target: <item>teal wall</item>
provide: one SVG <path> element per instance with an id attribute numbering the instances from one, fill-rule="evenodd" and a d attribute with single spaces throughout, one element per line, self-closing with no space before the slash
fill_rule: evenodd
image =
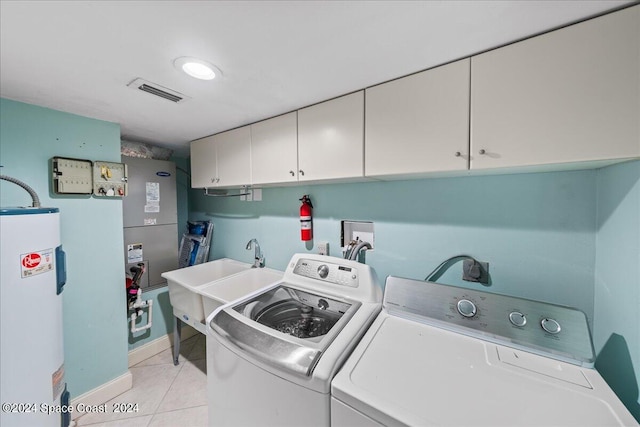
<path id="1" fill-rule="evenodd" d="M 59 207 L 61 215 L 61 241 L 67 256 L 67 282 L 63 294 L 65 361 L 66 378 L 72 397 L 76 397 L 127 372 L 127 338 L 122 226 L 122 204 L 120 200 L 102 200 L 90 197 L 53 197 L 49 189 L 49 161 L 54 156 L 59 156 L 120 162 L 120 127 L 116 124 L 86 118 L 0 98 L 0 155 L 1 173 L 24 181 L 37 191 L 43 206 Z M 7 181 L 0 181 L 0 206 L 26 206 L 31 204 L 30 196 L 23 190 Z M 12 326 L 2 324 L 3 329 Z M 19 327 L 19 320 L 14 327 Z"/>
<path id="2" fill-rule="evenodd" d="M 315 248 L 300 241 L 298 215 L 301 195 L 310 193 L 314 206 L 314 242 L 329 241 L 332 255 L 340 256 L 340 219 L 373 221 L 375 229 L 375 251 L 366 254 L 366 261 L 375 268 L 382 282 L 388 274 L 423 280 L 440 262 L 453 255 L 467 254 L 490 263 L 491 286 L 486 287 L 462 281 L 460 264 L 455 265 L 438 281 L 452 284 L 576 307 L 586 312 L 592 329 L 598 358 L 596 366 L 638 420 L 638 379 L 640 375 L 639 295 L 640 291 L 640 200 L 638 185 L 640 162 L 636 161 L 598 170 L 428 179 L 408 181 L 321 185 L 263 189 L 263 202 L 244 202 L 236 198 L 205 197 L 200 190 L 193 190 L 190 197 L 192 219 L 213 219 L 215 225 L 212 259 L 227 257 L 252 262 L 252 252 L 245 250 L 246 241 L 255 237 L 260 241 L 269 268 L 284 269 L 293 252 L 315 252 Z"/>
<path id="3" fill-rule="evenodd" d="M 596 236 L 596 246 L 594 336 L 594 345 L 598 355 L 596 367 L 640 423 L 640 402 L 638 385 L 640 381 L 640 160 L 602 169 L 598 172 L 597 185 L 598 210 Z"/>
<path id="4" fill-rule="evenodd" d="M 340 256 L 340 219 L 374 221 L 375 250 L 366 254 L 367 263 L 374 267 L 382 281 L 388 274 L 422 279 L 444 260 L 457 254 L 467 254 L 489 263 L 492 280 L 490 291 L 574 306 L 586 312 L 589 318 L 593 318 L 593 281 L 595 254 L 594 228 L 596 219 L 595 171 L 445 178 L 406 181 L 321 185 L 263 189 L 263 202 L 243 202 L 235 198 L 204 197 L 200 190 L 191 194 L 192 216 L 215 221 L 212 258 L 228 257 L 251 262 L 253 253 L 244 249 L 248 239 L 257 238 L 265 254 L 267 266 L 283 270 L 293 253 L 310 251 L 299 236 L 299 198 L 304 194 L 310 194 L 313 204 L 314 241 L 329 241 L 332 255 Z M 476 288 L 480 285 L 460 281 L 461 265 L 457 264 L 440 281 Z"/>
<path id="5" fill-rule="evenodd" d="M 164 287 L 143 292 L 142 298 L 145 300 L 153 300 L 153 310 L 152 327 L 147 330 L 133 333 L 129 332 L 128 345 L 129 350 L 135 349 L 173 332 L 173 313 L 169 298 L 168 287 Z M 182 234 L 189 216 L 189 203 L 188 201 L 190 189 L 189 172 L 189 159 L 173 157 L 170 160 L 176 164 L 176 167 L 182 169 L 176 171 L 177 205 L 178 237 L 176 243 L 176 248 L 178 248 Z M 147 323 L 147 316 L 146 311 L 137 322 L 138 327 Z"/>

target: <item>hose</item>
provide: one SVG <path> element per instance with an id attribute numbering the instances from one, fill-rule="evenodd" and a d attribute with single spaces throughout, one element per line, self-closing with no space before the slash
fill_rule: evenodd
<path id="1" fill-rule="evenodd" d="M 363 250 L 372 249 L 371 244 L 365 241 L 360 241 L 351 252 L 349 256 L 349 260 L 356 260 L 360 251 Z"/>
<path id="2" fill-rule="evenodd" d="M 32 207 L 37 208 L 41 206 L 39 198 L 34 189 L 25 183 L 17 179 L 4 175 L 0 175 L 0 179 L 8 181 L 16 184 L 21 187 L 29 193 L 32 199 Z"/>

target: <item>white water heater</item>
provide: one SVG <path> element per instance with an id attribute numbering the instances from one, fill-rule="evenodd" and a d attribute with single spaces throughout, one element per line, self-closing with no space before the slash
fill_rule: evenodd
<path id="1" fill-rule="evenodd" d="M 60 223 L 58 208 L 4 208 L 0 210 L 1 274 L 1 358 L 1 388 L 0 399 L 2 406 L 0 426 L 67 426 L 70 420 L 69 405 L 69 394 L 66 390 L 64 367 L 62 303 L 62 288 L 66 280 L 64 253 L 60 244 Z"/>

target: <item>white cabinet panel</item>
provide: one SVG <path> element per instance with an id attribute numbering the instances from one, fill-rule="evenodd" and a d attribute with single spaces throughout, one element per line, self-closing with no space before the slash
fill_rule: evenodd
<path id="1" fill-rule="evenodd" d="M 249 125 L 218 134 L 213 137 L 216 146 L 218 173 L 219 182 L 218 186 L 223 187 L 247 185 L 251 184 L 251 171 L 250 152 L 251 134 Z"/>
<path id="2" fill-rule="evenodd" d="M 252 184 L 260 184 L 294 182 L 298 181 L 297 136 L 297 112 L 293 112 L 259 122 L 251 125 L 251 134 Z"/>
<path id="3" fill-rule="evenodd" d="M 365 176 L 403 175 L 439 171 L 467 170 L 468 166 L 469 112 L 469 85 L 470 59 L 466 59 L 419 73 L 367 89 L 366 94 L 365 145 Z"/>
<path id="4" fill-rule="evenodd" d="M 471 71 L 471 169 L 478 169 L 640 157 L 640 8 L 636 6 L 533 38 L 473 57 Z"/>
<path id="5" fill-rule="evenodd" d="M 354 93 L 298 110 L 298 139 L 299 181 L 363 177 L 364 91 Z"/>
<path id="6" fill-rule="evenodd" d="M 190 147 L 191 177 L 191 188 L 197 188 L 212 187 L 216 185 L 217 176 L 216 147 L 212 136 L 192 141 Z"/>

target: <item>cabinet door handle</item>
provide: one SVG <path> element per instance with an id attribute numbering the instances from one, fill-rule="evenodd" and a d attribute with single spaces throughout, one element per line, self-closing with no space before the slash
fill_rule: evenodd
<path id="1" fill-rule="evenodd" d="M 221 178 L 216 178 L 215 181 L 217 183 L 219 183 L 220 179 Z"/>
<path id="2" fill-rule="evenodd" d="M 455 157 L 461 157 L 462 153 L 461 155 L 461 152 L 457 151 L 456 153 L 455 151 Z"/>
<path id="3" fill-rule="evenodd" d="M 291 170 L 288 172 L 292 175 L 290 176 L 295 176 L 295 174 L 293 170 Z"/>
<path id="4" fill-rule="evenodd" d="M 303 170 L 299 170 L 299 172 L 303 177 L 305 175 Z"/>
<path id="5" fill-rule="evenodd" d="M 479 152 L 480 155 L 484 155 L 486 154 L 486 150 L 484 149 L 480 149 Z"/>

